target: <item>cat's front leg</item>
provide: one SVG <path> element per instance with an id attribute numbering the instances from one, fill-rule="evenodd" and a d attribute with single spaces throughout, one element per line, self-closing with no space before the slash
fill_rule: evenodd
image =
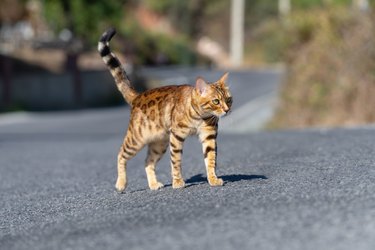
<path id="1" fill-rule="evenodd" d="M 202 128 L 199 134 L 199 137 L 202 144 L 202 146 L 204 157 L 205 164 L 206 168 L 207 176 L 208 181 L 211 186 L 222 186 L 224 182 L 221 178 L 217 178 L 215 170 L 216 166 L 217 148 L 216 140 L 217 134 L 217 129 L 214 127 L 209 126 L 211 127 Z"/>
<path id="2" fill-rule="evenodd" d="M 170 145 L 171 161 L 172 183 L 172 187 L 175 188 L 181 188 L 185 187 L 185 183 L 182 176 L 181 171 L 182 147 L 183 149 L 184 136 L 178 134 L 174 132 L 170 132 Z"/>

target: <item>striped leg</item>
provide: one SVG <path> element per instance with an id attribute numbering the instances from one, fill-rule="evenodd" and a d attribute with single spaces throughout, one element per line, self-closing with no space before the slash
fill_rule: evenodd
<path id="1" fill-rule="evenodd" d="M 120 149 L 118 156 L 118 160 L 117 165 L 118 175 L 115 187 L 118 192 L 123 192 L 125 189 L 127 184 L 126 169 L 126 165 L 127 161 L 134 157 L 135 155 L 144 145 L 138 142 L 136 142 L 132 136 L 134 135 L 129 130 Z"/>
<path id="2" fill-rule="evenodd" d="M 184 139 L 184 138 L 172 132 L 170 135 L 170 147 L 171 159 L 172 179 L 172 187 L 175 188 L 183 188 L 185 185 L 181 172 L 181 166 L 182 150 Z"/>
<path id="3" fill-rule="evenodd" d="M 155 172 L 155 166 L 165 152 L 168 146 L 168 140 L 164 141 L 161 141 L 150 143 L 148 149 L 148 153 L 146 161 L 146 169 L 145 167 L 149 188 L 152 190 L 157 190 L 163 187 L 163 184 L 157 181 L 156 175 Z"/>
<path id="4" fill-rule="evenodd" d="M 199 136 L 201 143 L 202 141 L 202 146 L 204 155 L 204 159 L 207 173 L 207 177 L 208 181 L 211 186 L 221 186 L 223 185 L 223 181 L 221 178 L 217 178 L 215 171 L 216 166 L 216 162 L 217 148 L 216 141 L 217 131 L 213 127 L 209 127 L 207 128 L 203 128 L 200 132 Z"/>

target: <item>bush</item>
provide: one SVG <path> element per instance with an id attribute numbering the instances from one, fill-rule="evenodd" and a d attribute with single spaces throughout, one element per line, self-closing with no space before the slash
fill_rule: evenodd
<path id="1" fill-rule="evenodd" d="M 129 48 L 136 56 L 138 64 L 152 65 L 165 64 L 177 64 L 190 65 L 202 60 L 191 47 L 189 40 L 180 35 L 171 36 L 166 34 L 152 32 L 144 30 L 135 23 L 129 23 L 121 29 L 121 33 L 126 39 L 125 46 Z"/>
<path id="2" fill-rule="evenodd" d="M 282 88 L 280 105 L 269 127 L 276 128 L 314 126 L 327 126 L 346 125 L 370 123 L 375 121 L 375 25 L 373 18 L 365 14 L 337 8 L 328 10 L 318 10 L 307 12 L 301 12 L 294 15 L 289 19 L 288 37 L 292 38 L 288 43 L 288 52 L 286 57 L 287 71 L 286 78 Z"/>
<path id="3" fill-rule="evenodd" d="M 274 19 L 269 19 L 262 22 L 250 33 L 250 36 L 246 38 L 245 53 L 247 63 L 251 65 L 266 64 L 278 63 L 284 60 L 286 48 L 288 47 L 288 40 L 285 32 L 285 28 L 279 19 L 272 18 Z"/>

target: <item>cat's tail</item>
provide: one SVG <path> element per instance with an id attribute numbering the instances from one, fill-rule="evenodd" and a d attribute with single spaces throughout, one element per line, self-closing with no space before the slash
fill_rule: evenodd
<path id="1" fill-rule="evenodd" d="M 100 39 L 98 43 L 98 50 L 103 60 L 107 66 L 115 80 L 117 87 L 122 94 L 127 103 L 131 105 L 132 101 L 138 96 L 138 93 L 134 90 L 128 77 L 120 62 L 115 54 L 110 50 L 109 43 L 113 36 L 115 35 L 116 31 L 114 28 L 110 28 L 104 32 Z"/>

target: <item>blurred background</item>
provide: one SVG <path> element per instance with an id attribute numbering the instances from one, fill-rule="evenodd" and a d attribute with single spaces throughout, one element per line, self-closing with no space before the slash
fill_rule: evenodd
<path id="1" fill-rule="evenodd" d="M 198 74 L 206 75 L 213 71 L 216 78 L 225 70 L 233 71 L 232 86 L 242 82 L 235 88 L 241 108 L 236 117 L 252 116 L 246 110 L 268 107 L 266 111 L 257 116 L 262 122 L 262 127 L 274 129 L 295 127 L 352 125 L 373 123 L 375 119 L 375 25 L 374 14 L 375 0 L 194 0 L 188 1 L 164 0 L 0 0 L 0 116 L 13 111 L 50 111 L 112 106 L 124 103 L 117 91 L 110 75 L 96 50 L 97 41 L 105 29 L 111 26 L 116 27 L 118 34 L 110 45 L 124 64 L 134 83 L 140 91 L 163 84 L 192 82 Z M 256 101 L 256 106 L 246 100 L 265 96 L 263 91 L 251 98 L 245 93 L 255 93 L 254 88 L 266 82 L 272 82 L 272 101 Z M 263 72 L 271 72 L 271 77 L 257 77 Z"/>

